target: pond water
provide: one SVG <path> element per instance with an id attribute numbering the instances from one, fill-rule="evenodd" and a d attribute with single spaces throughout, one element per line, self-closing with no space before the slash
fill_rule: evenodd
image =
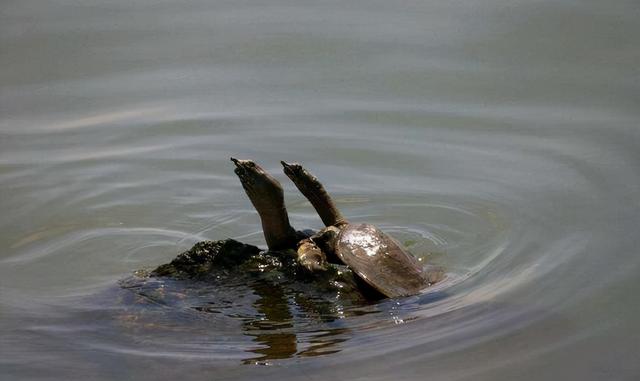
<path id="1" fill-rule="evenodd" d="M 640 276 L 640 7 L 637 1 L 287 1 L 15 0 L 1 3 L 0 17 L 0 378 L 39 380 L 273 379 L 350 380 L 633 380 L 640 376 Z M 280 170 L 279 160 L 302 162 L 322 180 L 345 216 L 356 222 L 373 222 L 405 244 L 417 257 L 446 269 L 446 280 L 417 296 L 364 305 L 314 302 L 313 291 L 297 293 L 267 283 L 251 284 L 236 278 L 207 284 L 158 280 L 127 288 L 135 271 L 164 264 L 199 240 L 233 238 L 264 247 L 259 219 L 233 173 L 232 156 L 255 159 L 282 181 L 291 221 L 299 229 L 320 229 L 322 221 Z"/>

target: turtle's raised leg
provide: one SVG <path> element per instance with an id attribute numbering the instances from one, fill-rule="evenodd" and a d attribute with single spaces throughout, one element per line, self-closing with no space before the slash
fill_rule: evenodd
<path id="1" fill-rule="evenodd" d="M 300 239 L 300 235 L 291 227 L 284 201 L 283 190 L 279 182 L 258 165 L 250 160 L 239 160 L 231 157 L 231 161 L 237 166 L 234 171 L 238 176 L 247 195 L 257 211 L 261 219 L 264 235 L 269 249 L 274 251 L 295 248 L 297 243 Z"/>
<path id="2" fill-rule="evenodd" d="M 284 172 L 295 184 L 299 190 L 311 203 L 321 218 L 325 226 L 333 226 L 347 223 L 347 221 L 341 214 L 333 201 L 317 178 L 310 173 L 298 163 L 288 163 L 280 161 L 284 168 Z"/>

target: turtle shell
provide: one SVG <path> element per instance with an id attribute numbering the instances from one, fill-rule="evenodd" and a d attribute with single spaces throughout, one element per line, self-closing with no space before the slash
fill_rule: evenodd
<path id="1" fill-rule="evenodd" d="M 373 225 L 369 224 L 348 224 L 341 230 L 337 240 L 336 253 L 340 259 L 368 284 L 383 294 L 388 297 L 397 297 L 418 294 L 428 283 L 427 278 L 422 266 L 418 260 L 403 249 L 397 241 Z"/>

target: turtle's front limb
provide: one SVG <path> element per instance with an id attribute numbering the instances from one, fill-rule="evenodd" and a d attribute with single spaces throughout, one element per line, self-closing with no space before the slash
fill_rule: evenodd
<path id="1" fill-rule="evenodd" d="M 231 160 L 236 166 L 235 172 L 238 176 L 247 195 L 260 216 L 264 234 L 269 249 L 274 251 L 294 248 L 299 239 L 299 234 L 291 227 L 284 201 L 283 190 L 279 182 L 258 165 L 250 160 L 239 160 L 231 157 Z"/>
<path id="2" fill-rule="evenodd" d="M 325 226 L 340 225 L 348 222 L 341 214 L 333 201 L 317 178 L 310 173 L 298 163 L 288 163 L 281 161 L 285 173 L 294 183 L 299 190 L 311 203 L 321 218 Z"/>
<path id="3" fill-rule="evenodd" d="M 325 254 L 323 252 L 311 238 L 302 239 L 298 244 L 297 257 L 298 263 L 311 272 L 326 271 L 328 266 Z"/>

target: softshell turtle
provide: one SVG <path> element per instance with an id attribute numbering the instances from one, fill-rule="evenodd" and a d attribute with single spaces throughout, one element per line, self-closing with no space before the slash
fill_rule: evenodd
<path id="1" fill-rule="evenodd" d="M 287 163 L 283 161 L 284 172 L 311 203 L 327 227 L 316 234 L 302 241 L 299 245 L 298 252 L 300 258 L 315 257 L 333 257 L 345 264 L 365 282 L 386 297 L 397 297 L 417 294 L 424 288 L 436 280 L 437 274 L 425 271 L 421 263 L 404 249 L 398 242 L 375 226 L 367 223 L 357 224 L 350 223 L 343 217 L 318 179 L 297 163 Z"/>
<path id="2" fill-rule="evenodd" d="M 291 227 L 284 202 L 283 192 L 280 183 L 253 161 L 231 158 L 236 166 L 235 172 L 238 176 L 250 200 L 260 215 L 266 242 L 270 250 L 275 251 L 296 248 L 299 263 L 311 272 L 324 272 L 328 267 L 327 260 L 346 264 L 363 282 L 385 297 L 397 297 L 417 294 L 422 289 L 437 280 L 436 274 L 424 271 L 421 263 L 404 250 L 399 243 L 373 225 L 367 224 L 350 224 L 341 214 L 320 182 L 299 164 L 282 162 L 285 173 L 310 202 L 320 216 L 326 227 L 314 235 L 305 234 L 297 231 Z"/>

